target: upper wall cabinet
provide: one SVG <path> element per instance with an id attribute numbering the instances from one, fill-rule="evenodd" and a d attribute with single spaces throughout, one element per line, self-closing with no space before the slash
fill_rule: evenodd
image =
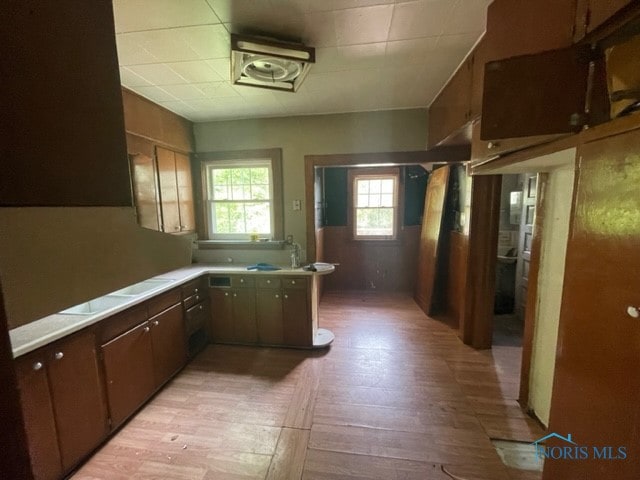
<path id="1" fill-rule="evenodd" d="M 463 62 L 450 80 L 431 105 L 429 109 L 429 124 L 428 147 L 434 146 L 460 131 L 471 120 L 471 98 L 473 63 L 473 54 Z"/>
<path id="2" fill-rule="evenodd" d="M 21 1 L 3 2 L 2 14 L 3 50 L 0 56 L 0 70 L 2 74 L 2 108 L 0 154 L 4 164 L 0 178 L 0 206 L 132 206 L 132 200 L 125 144 L 122 102 L 119 80 L 112 2 L 97 2 L 88 9 L 83 0 L 69 0 L 61 7 L 60 2 Z M 68 15 L 69 11 L 82 11 L 81 15 Z"/>
<path id="3" fill-rule="evenodd" d="M 183 154 L 162 148 L 158 146 L 156 158 L 157 163 L 162 223 L 162 231 L 169 233 L 179 233 L 195 231 L 195 221 L 191 171 L 189 157 Z"/>
<path id="4" fill-rule="evenodd" d="M 586 35 L 590 33 L 603 24 L 609 18 L 634 1 L 632 0 L 577 0 L 576 22 L 575 27 L 574 40 L 579 41 Z"/>

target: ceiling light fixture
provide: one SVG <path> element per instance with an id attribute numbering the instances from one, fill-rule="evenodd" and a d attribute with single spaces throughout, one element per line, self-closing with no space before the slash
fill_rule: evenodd
<path id="1" fill-rule="evenodd" d="M 301 44 L 284 42 L 258 37 L 250 37 L 241 35 L 231 34 L 231 80 L 232 84 L 294 92 L 298 89 L 308 72 L 311 64 L 315 62 L 315 49 Z"/>

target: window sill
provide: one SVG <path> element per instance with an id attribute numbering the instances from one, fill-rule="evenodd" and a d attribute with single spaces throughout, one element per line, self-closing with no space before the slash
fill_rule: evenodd
<path id="1" fill-rule="evenodd" d="M 249 250 L 278 250 L 282 249 L 285 243 L 283 240 L 263 241 L 258 241 L 256 242 L 247 240 L 243 241 L 239 240 L 237 241 L 217 240 L 203 240 L 197 242 L 198 248 L 203 250 L 216 249 L 226 249 Z"/>

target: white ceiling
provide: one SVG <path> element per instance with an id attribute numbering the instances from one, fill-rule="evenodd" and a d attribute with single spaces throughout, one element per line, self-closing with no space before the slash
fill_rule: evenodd
<path id="1" fill-rule="evenodd" d="M 195 122 L 239 118 L 264 117 L 427 107 L 484 31 L 487 6 L 492 0 L 123 0 L 113 0 L 121 81 L 124 86 Z M 316 62 L 297 93 L 279 92 L 243 86 L 233 86 L 230 81 L 230 32 L 267 35 L 286 40 L 297 40 L 316 49 Z"/>

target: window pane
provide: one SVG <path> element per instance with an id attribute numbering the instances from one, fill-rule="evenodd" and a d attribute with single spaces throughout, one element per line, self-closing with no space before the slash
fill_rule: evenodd
<path id="1" fill-rule="evenodd" d="M 356 210 L 356 235 L 361 236 L 393 236 L 393 208 L 360 208 Z"/>
<path id="2" fill-rule="evenodd" d="M 394 186 L 394 180 L 390 178 L 389 179 L 385 179 L 381 180 L 381 189 L 382 193 L 389 194 L 393 194 Z"/>
<path id="3" fill-rule="evenodd" d="M 381 197 L 380 203 L 382 207 L 393 207 L 393 195 L 391 194 L 382 194 Z"/>
<path id="4" fill-rule="evenodd" d="M 376 194 L 375 195 L 371 194 L 369 197 L 369 207 L 379 207 L 380 205 L 380 195 Z"/>
<path id="5" fill-rule="evenodd" d="M 381 182 L 379 179 L 369 180 L 370 189 L 370 193 L 376 193 L 374 194 L 380 193 L 381 189 Z"/>
<path id="6" fill-rule="evenodd" d="M 213 199 L 216 200 L 225 200 L 229 199 L 228 192 L 228 187 L 225 185 L 214 185 L 213 188 Z"/>
<path id="7" fill-rule="evenodd" d="M 369 196 L 367 195 L 358 195 L 357 198 L 357 207 L 368 207 L 369 205 L 369 201 L 368 203 Z"/>
<path id="8" fill-rule="evenodd" d="M 243 186 L 234 184 L 231 189 L 232 193 L 232 199 L 235 200 L 243 200 L 244 198 L 244 190 Z"/>
<path id="9" fill-rule="evenodd" d="M 258 184 L 269 185 L 269 179 L 268 168 L 250 168 L 251 178 L 251 183 L 254 185 Z"/>
<path id="10" fill-rule="evenodd" d="M 251 200 L 269 200 L 269 185 L 252 185 L 251 190 Z"/>
<path id="11" fill-rule="evenodd" d="M 269 202 L 262 202 L 260 203 L 249 203 L 245 204 L 246 223 L 247 227 L 246 233 L 250 233 L 254 232 L 262 234 L 271 234 L 270 209 Z"/>
<path id="12" fill-rule="evenodd" d="M 231 169 L 225 169 L 212 169 L 212 180 L 215 185 L 226 185 L 230 183 L 231 179 Z"/>
<path id="13" fill-rule="evenodd" d="M 230 233 L 229 210 L 228 208 L 229 204 L 225 203 L 217 203 L 212 206 L 212 217 L 211 221 L 214 226 L 216 232 L 221 233 Z"/>
<path id="14" fill-rule="evenodd" d="M 369 181 L 367 180 L 357 180 L 357 190 L 358 194 L 367 194 L 369 191 Z"/>

